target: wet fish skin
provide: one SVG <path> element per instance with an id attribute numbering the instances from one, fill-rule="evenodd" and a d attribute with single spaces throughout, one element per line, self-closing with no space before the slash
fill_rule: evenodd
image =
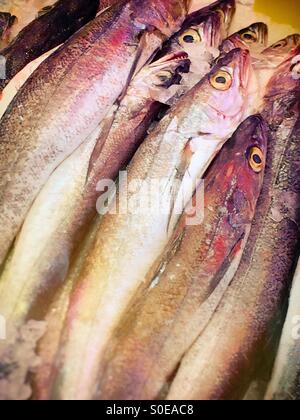
<path id="1" fill-rule="evenodd" d="M 107 357 L 100 374 L 99 395 L 101 399 L 157 399 L 178 365 L 183 355 L 191 346 L 202 330 L 202 305 L 214 291 L 235 259 L 240 259 L 249 233 L 255 210 L 256 203 L 262 187 L 264 169 L 264 162 L 259 174 L 249 166 L 249 153 L 254 146 L 260 149 L 263 163 L 266 159 L 267 140 L 268 136 L 266 127 L 261 117 L 250 117 L 240 127 L 231 139 L 226 144 L 213 164 L 204 180 L 205 184 L 205 196 L 204 219 L 199 225 L 191 226 L 187 224 L 187 216 L 183 215 L 165 252 L 148 274 L 144 282 L 143 291 L 132 300 L 128 312 L 107 347 Z M 202 202 L 195 205 L 201 207 Z"/>
<path id="2" fill-rule="evenodd" d="M 149 59 L 168 34 L 177 31 L 185 17 L 185 1 L 177 0 L 164 1 L 158 16 L 156 10 L 160 2 L 155 1 L 155 7 L 144 8 L 144 0 L 136 0 L 129 3 L 123 2 L 101 14 L 78 32 L 57 51 L 41 64 L 21 89 L 3 117 L 0 126 L 0 151 L 2 158 L 0 162 L 0 263 L 2 263 L 34 199 L 55 168 L 77 148 L 91 133 L 97 126 L 127 85 L 128 78 L 137 62 L 140 67 Z M 152 31 L 156 27 L 164 33 Z M 147 25 L 151 28 L 151 33 L 147 29 Z"/>
<path id="3" fill-rule="evenodd" d="M 170 217 L 170 212 L 139 214 L 129 208 L 126 214 L 106 215 L 102 220 L 92 247 L 83 269 L 80 273 L 70 299 L 70 303 L 62 339 L 63 345 L 56 361 L 56 370 L 57 374 L 52 394 L 52 398 L 90 398 L 94 393 L 94 387 L 98 380 L 98 369 L 106 343 L 124 310 L 155 260 L 163 250 L 168 241 L 168 228 Z M 245 102 L 251 70 L 249 53 L 245 51 L 235 50 L 217 64 L 210 74 L 191 90 L 187 96 L 180 99 L 177 104 L 148 136 L 135 155 L 128 169 L 128 183 L 138 180 L 138 186 L 128 196 L 129 201 L 136 200 L 143 192 L 143 179 L 161 180 L 162 202 L 170 202 L 173 195 L 172 186 L 177 176 L 178 168 L 182 168 L 181 178 L 184 174 L 184 166 L 189 159 L 184 154 L 189 145 L 189 139 L 195 139 L 195 145 L 203 146 L 204 154 L 199 153 L 204 161 L 199 164 L 200 176 L 221 146 L 228 138 L 245 115 Z M 228 91 L 222 93 L 211 85 L 211 79 L 223 68 L 232 73 L 234 81 Z M 155 191 L 149 200 L 157 198 Z M 89 348 L 98 349 L 91 354 Z M 213 151 L 209 150 L 209 145 L 213 146 Z"/>
<path id="4" fill-rule="evenodd" d="M 97 214 L 97 201 L 101 196 L 101 191 L 96 187 L 99 182 L 106 179 L 115 180 L 119 172 L 128 162 L 144 138 L 150 125 L 161 108 L 158 102 L 161 96 L 164 100 L 171 85 L 180 81 L 180 74 L 189 70 L 189 61 L 186 54 L 173 54 L 146 66 L 136 75 L 130 84 L 125 96 L 117 107 L 112 109 L 112 115 L 107 116 L 101 125 L 92 136 L 55 170 L 37 197 L 27 216 L 0 281 L 0 310 L 7 321 L 7 329 L 11 324 L 16 328 L 25 321 L 32 307 L 41 306 L 47 311 L 47 306 L 38 304 L 40 296 L 54 291 L 56 286 L 60 286 L 67 274 L 70 261 L 77 244 L 82 242 L 82 238 L 91 221 Z"/>
<path id="5" fill-rule="evenodd" d="M 262 54 L 268 58 L 274 57 L 279 57 L 280 59 L 286 55 L 288 55 L 291 51 L 293 49 L 300 45 L 300 34 L 294 34 L 288 36 L 282 40 L 278 41 L 263 51 Z"/>
<path id="6" fill-rule="evenodd" d="M 48 12 L 41 15 L 22 30 L 17 36 L 5 49 L 1 51 L 1 55 L 6 59 L 6 78 L 0 81 L 0 89 L 4 89 L 11 79 L 30 62 L 42 55 L 48 51 L 66 41 L 70 36 L 96 16 L 97 11 L 99 4 L 99 0 L 60 0 L 52 6 Z"/>
<path id="7" fill-rule="evenodd" d="M 275 327 L 275 320 L 288 291 L 290 279 L 299 243 L 299 221 L 300 186 L 299 182 L 300 158 L 299 138 L 293 134 L 295 124 L 299 125 L 299 99 L 300 85 L 293 72 L 293 56 L 281 65 L 269 86 L 265 101 L 264 117 L 271 129 L 271 137 L 268 149 L 268 161 L 263 189 L 258 204 L 251 234 L 240 266 L 234 279 L 206 329 L 182 361 L 168 395 L 168 399 L 233 399 L 242 398 L 250 383 L 257 364 Z"/>

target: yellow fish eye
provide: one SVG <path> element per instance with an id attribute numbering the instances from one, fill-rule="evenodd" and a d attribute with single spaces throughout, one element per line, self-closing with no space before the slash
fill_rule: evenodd
<path id="1" fill-rule="evenodd" d="M 219 71 L 212 76 L 211 76 L 210 80 L 210 84 L 216 89 L 220 91 L 225 91 L 229 90 L 232 85 L 233 80 L 231 74 L 226 71 L 222 70 L 219 70 Z"/>
<path id="2" fill-rule="evenodd" d="M 250 149 L 249 158 L 249 164 L 253 171 L 257 173 L 259 173 L 263 170 L 264 166 L 264 155 L 261 149 L 255 146 Z"/>
<path id="3" fill-rule="evenodd" d="M 247 31 L 243 33 L 242 32 L 241 38 L 244 42 L 248 44 L 252 44 L 256 42 L 257 42 L 258 38 L 256 33 L 251 31 Z"/>
<path id="4" fill-rule="evenodd" d="M 178 40 L 180 45 L 183 46 L 187 44 L 197 44 L 203 41 L 199 33 L 196 29 L 188 29 L 179 36 Z"/>
<path id="5" fill-rule="evenodd" d="M 154 84 L 157 86 L 162 86 L 170 80 L 172 79 L 173 75 L 173 74 L 171 71 L 167 70 L 162 70 L 156 74 L 157 83 Z"/>

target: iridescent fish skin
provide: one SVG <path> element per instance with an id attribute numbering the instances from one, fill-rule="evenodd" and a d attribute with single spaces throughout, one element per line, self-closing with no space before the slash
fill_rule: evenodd
<path id="1" fill-rule="evenodd" d="M 5 79 L 0 80 L 0 88 L 3 89 L 15 75 L 29 63 L 53 48 L 64 42 L 79 29 L 96 16 L 99 0 L 92 0 L 87 2 L 86 0 L 60 0 L 53 5 L 47 12 L 45 12 L 23 29 L 11 43 L 6 48 L 1 51 L 1 55 L 6 59 L 6 75 Z"/>
<path id="2" fill-rule="evenodd" d="M 17 19 L 17 17 L 8 13 L 4 12 L 0 12 L 0 46 L 1 48 L 6 45 L 9 39 L 10 33 L 12 26 L 16 23 Z"/>
<path id="3" fill-rule="evenodd" d="M 182 185 L 187 182 L 187 173 L 196 181 L 198 174 L 200 178 L 225 141 L 229 138 L 248 112 L 246 99 L 249 88 L 249 81 L 251 70 L 250 57 L 248 51 L 234 50 L 220 61 L 205 78 L 177 103 L 145 140 L 133 158 L 127 172 L 128 184 L 134 182 L 135 188 L 127 192 L 128 208 L 126 212 L 105 215 L 100 224 L 90 251 L 83 268 L 79 273 L 71 298 L 62 339 L 64 344 L 56 360 L 56 377 L 52 394 L 54 398 L 89 397 L 93 394 L 99 378 L 98 371 L 106 344 L 130 300 L 142 283 L 145 276 L 168 242 L 169 236 L 180 215 L 173 212 L 172 202 L 177 200 L 176 180 Z M 161 192 L 160 197 L 162 203 L 169 203 L 169 208 L 156 211 L 149 211 L 143 207 L 138 211 L 129 204 L 144 197 L 144 180 L 158 180 Z M 148 198 L 150 203 L 157 203 L 157 190 L 152 188 Z"/>
<path id="4" fill-rule="evenodd" d="M 98 395 L 101 399 L 127 399 L 140 400 L 161 398 L 160 393 L 176 370 L 181 359 L 204 328 L 202 306 L 222 281 L 235 260 L 240 260 L 249 234 L 263 180 L 268 134 L 266 126 L 260 117 L 254 116 L 245 121 L 224 147 L 213 164 L 204 180 L 204 219 L 192 226 L 187 215 L 182 216 L 165 252 L 146 276 L 142 291 L 132 300 L 128 311 L 107 347 L 107 354 L 100 375 Z M 199 213 L 203 204 L 201 195 L 193 204 L 194 211 Z M 229 276 L 233 277 L 234 271 Z"/>
<path id="5" fill-rule="evenodd" d="M 277 317 L 289 290 L 291 276 L 299 247 L 300 205 L 300 185 L 299 181 L 300 163 L 299 131 L 300 93 L 300 73 L 298 57 L 300 51 L 299 47 L 278 69 L 269 84 L 265 98 L 265 105 L 263 115 L 271 130 L 271 136 L 268 149 L 268 161 L 262 193 L 258 202 L 254 222 L 241 264 L 235 277 L 210 321 L 206 329 L 183 359 L 169 392 L 168 399 L 237 399 L 242 398 L 255 374 L 255 370 L 260 362 L 269 341 L 277 327 Z"/>
<path id="6" fill-rule="evenodd" d="M 167 37 L 178 31 L 186 15 L 186 0 L 153 1 L 134 0 L 128 3 L 124 2 L 106 10 L 72 37 L 60 48 L 43 62 L 23 86 L 2 118 L 0 126 L 0 204 L 0 264 L 2 263 L 36 196 L 51 174 L 72 152 L 80 146 L 96 128 L 126 87 L 133 72 L 143 66 Z"/>

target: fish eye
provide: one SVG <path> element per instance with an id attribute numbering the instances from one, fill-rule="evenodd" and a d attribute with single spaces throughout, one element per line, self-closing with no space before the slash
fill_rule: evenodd
<path id="1" fill-rule="evenodd" d="M 251 44 L 257 42 L 258 38 L 256 34 L 257 33 L 255 33 L 251 31 L 246 31 L 248 32 L 244 32 L 241 36 L 242 40 L 249 44 Z"/>
<path id="2" fill-rule="evenodd" d="M 170 81 L 173 77 L 173 73 L 171 71 L 167 70 L 162 70 L 156 74 L 157 81 L 158 82 L 154 84 L 157 86 L 162 86 L 166 83 Z"/>
<path id="3" fill-rule="evenodd" d="M 186 44 L 197 44 L 201 42 L 202 40 L 202 39 L 198 31 L 194 29 L 188 29 L 179 36 L 178 40 L 181 46 L 185 45 Z"/>
<path id="4" fill-rule="evenodd" d="M 287 41 L 282 40 L 282 41 L 277 42 L 279 43 L 274 44 L 272 48 L 275 49 L 283 48 L 284 47 L 287 45 Z"/>
<path id="5" fill-rule="evenodd" d="M 297 64 L 293 67 L 292 66 L 292 71 L 295 75 L 296 72 L 299 76 L 300 74 L 300 61 L 299 63 L 295 63 Z"/>
<path id="6" fill-rule="evenodd" d="M 220 91 L 225 91 L 229 90 L 232 85 L 233 80 L 231 74 L 223 70 L 220 70 L 210 78 L 210 84 L 216 89 Z"/>
<path id="7" fill-rule="evenodd" d="M 263 170 L 264 164 L 264 155 L 261 149 L 256 146 L 250 148 L 248 160 L 249 160 L 249 164 L 251 168 L 254 172 L 259 173 Z"/>

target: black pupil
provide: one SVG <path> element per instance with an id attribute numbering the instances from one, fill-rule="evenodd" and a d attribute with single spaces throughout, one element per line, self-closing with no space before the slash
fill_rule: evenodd
<path id="1" fill-rule="evenodd" d="M 275 48 L 280 48 L 281 46 L 281 44 L 278 44 L 273 47 Z"/>
<path id="2" fill-rule="evenodd" d="M 222 76 L 220 76 L 216 78 L 216 82 L 219 84 L 226 84 L 226 78 Z"/>
<path id="3" fill-rule="evenodd" d="M 191 35 L 185 35 L 183 39 L 185 41 L 183 42 L 190 43 L 194 43 L 194 37 Z"/>
<path id="4" fill-rule="evenodd" d="M 254 37 L 250 34 L 246 34 L 245 33 L 244 38 L 248 40 L 253 40 Z"/>
<path id="5" fill-rule="evenodd" d="M 253 161 L 257 164 L 261 164 L 262 162 L 262 161 L 259 155 L 255 154 L 253 156 Z"/>

